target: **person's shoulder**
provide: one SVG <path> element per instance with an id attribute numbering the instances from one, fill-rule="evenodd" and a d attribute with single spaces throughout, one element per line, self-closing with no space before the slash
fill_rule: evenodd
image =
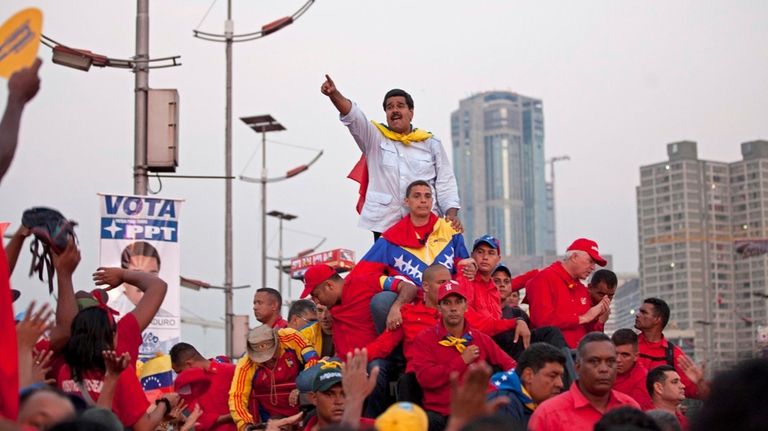
<path id="1" fill-rule="evenodd" d="M 625 405 L 629 405 L 639 409 L 640 407 L 639 403 L 631 396 L 619 391 L 612 389 L 612 396 L 616 399 L 619 404 Z"/>

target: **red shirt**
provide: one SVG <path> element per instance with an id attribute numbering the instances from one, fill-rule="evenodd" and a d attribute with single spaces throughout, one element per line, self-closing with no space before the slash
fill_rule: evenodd
<path id="1" fill-rule="evenodd" d="M 407 362 L 407 372 L 412 372 L 411 365 L 412 353 L 411 351 L 414 340 L 418 334 L 429 328 L 433 327 L 439 322 L 440 314 L 438 310 L 427 306 L 420 302 L 415 304 L 406 304 L 401 307 L 402 325 L 395 330 L 387 330 L 381 334 L 372 342 L 366 346 L 369 361 L 382 358 L 387 357 L 402 340 L 403 344 L 403 352 Z"/>
<path id="2" fill-rule="evenodd" d="M 679 422 L 683 431 L 687 431 L 690 429 L 689 422 L 687 418 L 680 410 L 676 410 L 675 415 Z"/>
<path id="3" fill-rule="evenodd" d="M 547 400 L 537 407 L 533 413 L 528 424 L 529 430 L 563 431 L 592 430 L 605 412 L 627 405 L 639 409 L 638 403 L 628 395 L 612 390 L 609 400 L 604 412 L 599 411 L 588 401 L 579 388 L 579 384 L 573 383 L 568 391 Z"/>
<path id="4" fill-rule="evenodd" d="M 299 412 L 299 406 L 291 406 L 289 402 L 289 395 L 296 388 L 295 380 L 301 370 L 302 364 L 293 350 L 287 350 L 278 358 L 274 368 L 269 368 L 259 363 L 252 382 L 252 390 L 250 395 L 249 406 L 255 417 L 259 417 L 261 412 L 266 412 L 266 417 L 286 417 L 291 416 Z"/>
<path id="5" fill-rule="evenodd" d="M 638 337 L 638 349 L 640 355 L 637 362 L 650 370 L 658 366 L 667 364 L 666 357 L 666 351 L 669 344 L 662 334 L 661 341 L 655 342 L 649 342 L 641 332 Z M 698 398 L 698 387 L 689 379 L 678 365 L 678 361 L 681 356 L 685 356 L 685 353 L 681 350 L 679 346 L 675 345 L 673 351 L 673 357 L 674 367 L 680 377 L 681 381 L 685 386 L 685 394 L 687 398 Z M 653 359 L 646 357 L 648 356 L 653 357 Z"/>
<path id="6" fill-rule="evenodd" d="M 374 295 L 385 290 L 397 292 L 400 280 L 390 277 L 384 277 L 372 274 L 357 274 L 353 272 L 345 279 L 340 301 L 330 309 L 333 322 L 333 338 L 336 355 L 344 359 L 347 353 L 355 348 L 362 348 L 376 339 L 378 335 L 369 306 Z M 383 288 L 381 279 L 385 280 Z"/>
<path id="7" fill-rule="evenodd" d="M 526 284 L 526 299 L 530 306 L 529 310 L 531 323 L 534 328 L 553 326 L 560 329 L 568 345 L 575 349 L 579 341 L 586 333 L 597 329 L 596 321 L 585 324 L 579 324 L 579 317 L 587 312 L 591 306 L 590 296 L 587 289 L 580 280 L 569 275 L 559 260 L 541 271 Z"/>
<path id="8" fill-rule="evenodd" d="M 640 405 L 643 411 L 652 410 L 654 407 L 651 399 L 646 387 L 646 378 L 649 371 L 637 361 L 630 371 L 622 374 L 617 374 L 613 389 L 630 396 Z"/>
<path id="9" fill-rule="evenodd" d="M 230 422 L 214 426 L 219 416 L 230 414 L 228 402 L 230 388 L 235 370 L 235 365 L 230 363 L 221 363 L 211 360 L 208 369 L 203 369 L 203 375 L 209 385 L 208 390 L 199 395 L 193 390 L 190 395 L 184 395 L 185 391 L 177 387 L 176 391 L 180 393 L 184 399 L 189 405 L 189 411 L 199 404 L 203 412 L 201 416 L 198 420 L 199 425 L 194 428 L 204 431 L 208 430 L 225 431 L 234 431 L 237 429 L 234 423 Z M 185 373 L 188 370 L 184 370 L 180 375 Z"/>
<path id="10" fill-rule="evenodd" d="M 424 394 L 423 408 L 444 415 L 450 415 L 450 391 L 449 374 L 454 371 L 458 372 L 460 380 L 468 366 L 461 357 L 461 353 L 453 346 L 444 346 L 438 343 L 449 334 L 441 321 L 436 325 L 422 332 L 415 338 L 412 349 L 413 357 L 409 362 L 409 367 L 415 371 L 417 380 L 421 386 Z M 516 363 L 510 356 L 500 349 L 490 337 L 479 331 L 473 330 L 471 326 L 465 323 L 464 333 L 473 338 L 466 345 L 478 345 L 480 354 L 476 361 L 485 361 L 506 371 L 515 367 Z"/>
<path id="11" fill-rule="evenodd" d="M 435 308 L 429 307 L 422 302 L 414 304 L 407 304 L 401 307 L 402 325 L 393 331 L 388 330 L 379 335 L 377 339 L 368 344 L 367 348 L 369 361 L 388 356 L 401 341 L 403 342 L 403 352 L 407 362 L 406 372 L 415 372 L 410 365 L 412 357 L 411 348 L 415 337 L 424 330 L 435 326 L 440 321 L 440 312 Z M 491 319 L 481 315 L 474 310 L 468 309 L 465 315 L 466 320 L 471 326 L 488 335 L 492 336 L 516 327 L 516 320 Z"/>
<path id="12" fill-rule="evenodd" d="M 484 282 L 478 273 L 474 280 L 469 280 L 459 271 L 454 279 L 462 284 L 467 295 L 467 302 L 468 306 L 481 315 L 491 319 L 501 319 L 502 315 L 501 310 L 501 297 L 498 289 L 490 278 Z"/>
<path id="13" fill-rule="evenodd" d="M 13 310 L 9 268 L 5 251 L 0 241 L 0 331 L 3 335 L 0 339 L 0 348 L 4 354 L 0 358 L 0 395 L 0 417 L 16 420 L 18 412 L 19 398 L 18 352 L 17 348 L 16 329 Z"/>
<path id="14" fill-rule="evenodd" d="M 140 419 L 150 405 L 144 393 L 134 367 L 135 362 L 138 356 L 138 350 L 142 340 L 137 320 L 132 313 L 127 313 L 117 324 L 117 344 L 114 348 L 118 355 L 127 352 L 131 355 L 131 365 L 121 373 L 118 379 L 113 400 L 112 410 L 126 427 L 131 427 Z M 82 381 L 92 400 L 97 401 L 101 392 L 104 374 L 100 371 L 94 370 L 85 371 Z M 57 386 L 65 392 L 80 395 L 81 393 L 79 386 L 72 378 L 71 369 L 67 363 L 61 367 L 57 380 Z"/>

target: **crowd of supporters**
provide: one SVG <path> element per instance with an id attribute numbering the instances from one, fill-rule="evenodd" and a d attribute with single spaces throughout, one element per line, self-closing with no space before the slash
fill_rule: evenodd
<path id="1" fill-rule="evenodd" d="M 19 292 L 11 289 L 9 278 L 29 228 L 22 224 L 0 255 L 0 322 L 3 337 L 2 386 L 0 390 L 0 429 L 43 430 L 156 430 L 353 429 L 404 430 L 673 430 L 764 429 L 768 419 L 768 360 L 754 359 L 706 379 L 704 369 L 664 336 L 671 310 L 662 298 L 645 298 L 637 311 L 635 325 L 607 335 L 603 333 L 618 282 L 616 275 L 607 269 L 596 242 L 586 238 L 574 239 L 562 258 L 546 267 L 515 275 L 501 260 L 502 243 L 491 233 L 475 238 L 463 238 L 457 203 L 449 199 L 445 218 L 436 214 L 434 177 L 409 181 L 401 197 L 406 215 L 383 229 L 369 210 L 370 224 L 378 239 L 345 278 L 323 263 L 307 268 L 301 298 L 287 302 L 278 291 L 262 285 L 253 296 L 253 312 L 259 324 L 248 333 L 245 352 L 235 358 L 205 358 L 192 343 L 178 342 L 168 353 L 175 376 L 174 391 L 148 399 L 137 376 L 138 353 L 143 331 L 159 311 L 168 285 L 154 274 L 126 268 L 98 268 L 93 274 L 94 287 L 73 286 L 72 277 L 80 263 L 80 250 L 71 236 L 65 248 L 51 252 L 55 277 L 55 310 L 32 303 L 16 322 L 12 305 Z M 9 81 L 9 99 L 0 127 L 1 175 L 7 170 L 15 150 L 21 113 L 38 89 L 38 63 L 15 74 Z M 341 97 L 329 77 L 323 87 L 356 137 L 376 132 L 355 105 Z M 122 314 L 108 307 L 106 292 L 124 284 L 144 293 Z M 406 92 L 389 93 L 383 105 L 394 126 L 413 104 Z M 280 314 L 284 303 L 291 302 L 287 317 Z M 700 400 L 693 410 L 685 399 Z M 429 142 L 431 135 L 413 139 Z"/>

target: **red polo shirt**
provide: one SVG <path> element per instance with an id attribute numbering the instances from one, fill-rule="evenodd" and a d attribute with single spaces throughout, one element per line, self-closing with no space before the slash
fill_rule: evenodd
<path id="1" fill-rule="evenodd" d="M 662 334 L 661 341 L 655 342 L 649 342 L 641 332 L 638 337 L 638 348 L 640 356 L 638 358 L 638 364 L 642 364 L 647 370 L 651 370 L 656 367 L 662 365 L 667 365 L 666 354 L 668 343 Z M 685 394 L 687 398 L 698 399 L 698 387 L 687 377 L 678 364 L 679 358 L 686 355 L 676 344 L 673 349 L 673 357 L 674 367 L 681 379 L 681 381 L 685 386 Z"/>
<path id="2" fill-rule="evenodd" d="M 413 343 L 413 359 L 409 361 L 409 367 L 415 371 L 417 380 L 423 389 L 424 396 L 423 405 L 424 409 L 433 411 L 443 415 L 450 415 L 450 391 L 449 374 L 454 371 L 458 372 L 461 379 L 468 366 L 461 357 L 461 353 L 453 346 L 444 346 L 438 343 L 449 334 L 441 322 L 417 335 Z M 467 345 L 478 345 L 480 354 L 476 361 L 486 361 L 492 366 L 497 366 L 506 371 L 515 367 L 516 363 L 510 356 L 500 349 L 490 337 L 479 331 L 475 330 L 465 323 L 464 333 L 472 337 Z"/>
<path id="3" fill-rule="evenodd" d="M 637 361 L 630 371 L 622 374 L 617 374 L 615 383 L 613 389 L 630 396 L 640 405 L 642 410 L 646 411 L 654 408 L 652 401 L 646 387 L 646 379 L 648 370 Z"/>
<path id="4" fill-rule="evenodd" d="M 560 329 L 568 345 L 572 348 L 576 348 L 580 339 L 587 333 L 598 329 L 596 321 L 585 324 L 579 324 L 579 317 L 588 311 L 591 306 L 590 297 L 587 289 L 579 279 L 570 276 L 558 260 L 541 271 L 526 284 L 526 299 L 530 306 L 529 310 L 531 323 L 534 328 L 553 326 Z"/>
<path id="5" fill-rule="evenodd" d="M 468 306 L 481 315 L 491 319 L 501 319 L 502 315 L 501 310 L 501 298 L 500 293 L 491 278 L 484 281 L 478 273 L 473 280 L 469 280 L 459 271 L 455 277 L 456 281 L 462 284 L 467 295 L 467 302 Z"/>
<path id="6" fill-rule="evenodd" d="M 336 355 L 344 359 L 347 353 L 355 348 L 362 348 L 375 340 L 378 336 L 369 305 L 374 295 L 383 291 L 398 291 L 400 279 L 372 274 L 357 274 L 353 271 L 344 281 L 343 289 L 340 301 L 330 309 L 333 322 L 333 338 Z"/>
<path id="7" fill-rule="evenodd" d="M 203 412 L 198 421 L 199 425 L 195 428 L 202 430 L 233 431 L 237 429 L 233 422 L 221 424 L 214 426 L 219 416 L 230 414 L 228 402 L 229 393 L 236 366 L 229 363 L 221 363 L 211 360 L 208 369 L 189 369 L 184 371 L 177 377 L 175 389 L 189 405 L 190 410 L 199 404 Z M 188 372 L 198 373 L 200 379 L 190 383 L 190 387 L 202 383 L 203 378 L 209 386 L 206 392 L 199 394 L 193 387 L 189 392 L 178 384 L 184 380 L 183 376 Z"/>
<path id="8" fill-rule="evenodd" d="M 408 365 L 407 373 L 413 371 L 410 366 L 412 355 L 412 348 L 414 340 L 418 334 L 429 328 L 434 327 L 438 322 L 440 317 L 440 313 L 437 309 L 429 307 L 422 302 L 415 304 L 407 304 L 401 307 L 402 325 L 393 331 L 387 330 L 380 335 L 372 342 L 367 345 L 368 357 L 369 361 L 382 358 L 387 357 L 402 340 L 403 344 L 403 352 Z"/>
<path id="9" fill-rule="evenodd" d="M 639 409 L 640 407 L 636 401 L 628 395 L 612 390 L 605 411 L 601 412 L 591 405 L 579 388 L 577 383 L 571 385 L 568 391 L 547 400 L 537 407 L 530 419 L 528 426 L 530 430 L 563 431 L 592 430 L 605 412 L 627 405 Z"/>

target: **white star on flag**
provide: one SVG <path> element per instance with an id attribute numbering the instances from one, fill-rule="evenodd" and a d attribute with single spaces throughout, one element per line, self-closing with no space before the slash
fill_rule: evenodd
<path id="1" fill-rule="evenodd" d="M 115 237 L 116 233 L 124 229 L 119 227 L 118 227 L 115 221 L 113 219 L 112 222 L 110 226 L 103 229 L 109 232 L 111 232 L 110 233 L 113 239 Z"/>

